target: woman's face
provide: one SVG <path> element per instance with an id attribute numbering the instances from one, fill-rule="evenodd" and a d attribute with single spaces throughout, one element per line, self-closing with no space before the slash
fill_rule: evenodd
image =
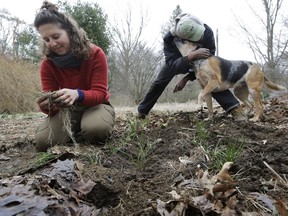
<path id="1" fill-rule="evenodd" d="M 54 24 L 44 24 L 39 27 L 38 30 L 45 44 L 48 48 L 50 50 L 59 55 L 64 55 L 70 52 L 70 40 L 66 31 L 60 28 L 59 27 L 58 25 Z"/>

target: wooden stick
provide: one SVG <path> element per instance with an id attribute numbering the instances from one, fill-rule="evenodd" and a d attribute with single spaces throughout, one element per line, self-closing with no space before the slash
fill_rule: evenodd
<path id="1" fill-rule="evenodd" d="M 284 186 L 288 188 L 288 183 L 274 170 L 269 164 L 264 161 L 263 162 L 266 166 L 275 176 Z"/>

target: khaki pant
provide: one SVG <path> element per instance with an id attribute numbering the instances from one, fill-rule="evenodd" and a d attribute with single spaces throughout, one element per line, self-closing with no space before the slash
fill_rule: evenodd
<path id="1" fill-rule="evenodd" d="M 76 107 L 72 109 L 64 109 L 55 115 L 51 117 L 47 117 L 38 127 L 35 136 L 36 147 L 37 151 L 46 151 L 48 148 L 57 144 L 64 144 L 68 142 L 71 138 L 75 138 L 75 135 L 79 135 L 91 144 L 95 144 L 100 142 L 104 142 L 106 138 L 110 136 L 115 123 L 115 115 L 114 108 L 110 105 L 105 104 L 101 104 L 93 107 Z M 64 117 L 68 114 L 69 117 L 65 122 Z M 67 129 L 67 121 L 70 128 Z M 69 135 L 69 131 L 73 133 Z"/>

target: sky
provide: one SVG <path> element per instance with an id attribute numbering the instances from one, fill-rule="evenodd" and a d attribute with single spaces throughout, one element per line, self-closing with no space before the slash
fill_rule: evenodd
<path id="1" fill-rule="evenodd" d="M 245 44 L 245 35 L 239 34 L 239 28 L 236 22 L 235 17 L 239 18 L 246 24 L 248 29 L 257 30 L 259 21 L 255 17 L 251 15 L 251 11 L 248 7 L 247 0 L 174 0 L 86 0 L 81 2 L 94 2 L 99 4 L 100 6 L 108 16 L 109 22 L 113 24 L 114 20 L 121 20 L 127 11 L 128 5 L 130 5 L 132 13 L 133 19 L 135 19 L 135 27 L 137 30 L 137 23 L 140 19 L 139 15 L 141 10 L 147 13 L 146 25 L 143 32 L 144 38 L 146 40 L 157 47 L 161 45 L 162 39 L 161 28 L 169 19 L 177 5 L 179 5 L 183 12 L 188 12 L 199 18 L 213 29 L 215 36 L 218 31 L 218 53 L 220 57 L 232 60 L 247 60 L 254 61 L 254 58 L 250 49 Z M 12 14 L 25 21 L 28 23 L 33 23 L 36 12 L 41 7 L 43 0 L 0 0 L 0 9 L 5 8 Z M 252 7 L 258 10 L 262 8 L 261 0 L 248 1 Z M 56 0 L 50 0 L 51 2 L 56 3 Z M 78 0 L 71 0 L 72 3 Z M 260 29 L 256 31 L 262 31 Z"/>

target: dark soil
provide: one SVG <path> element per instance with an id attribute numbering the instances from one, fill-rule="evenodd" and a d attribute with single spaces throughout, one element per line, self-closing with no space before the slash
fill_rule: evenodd
<path id="1" fill-rule="evenodd" d="M 36 153 L 33 138 L 34 132 L 38 123 L 44 117 L 39 117 L 15 119 L 7 118 L 0 119 L 0 215 L 127 215 L 249 215 L 277 215 L 285 215 L 285 206 L 288 202 L 288 182 L 285 177 L 288 173 L 288 96 L 271 99 L 265 103 L 264 114 L 259 122 L 235 122 L 231 116 L 227 116 L 218 108 L 213 119 L 204 121 L 207 116 L 206 110 L 194 112 L 175 112 L 151 113 L 147 119 L 139 120 L 135 118 L 135 114 L 127 113 L 124 117 L 118 118 L 113 135 L 105 145 L 93 145 L 82 143 L 64 146 L 56 146 L 50 149 L 49 159 L 43 160 L 43 154 Z M 209 172 L 209 176 L 213 176 L 219 172 L 223 164 L 228 161 L 234 162 L 229 172 L 234 181 L 233 192 L 221 198 L 209 194 L 203 185 L 198 184 L 197 173 L 199 169 Z M 194 198 L 205 195 L 205 200 L 213 207 L 204 209 L 204 205 L 196 202 Z M 175 196 L 171 191 L 177 193 L 179 197 Z M 39 197 L 40 201 L 31 198 Z M 268 168 L 267 163 L 272 169 Z"/>

